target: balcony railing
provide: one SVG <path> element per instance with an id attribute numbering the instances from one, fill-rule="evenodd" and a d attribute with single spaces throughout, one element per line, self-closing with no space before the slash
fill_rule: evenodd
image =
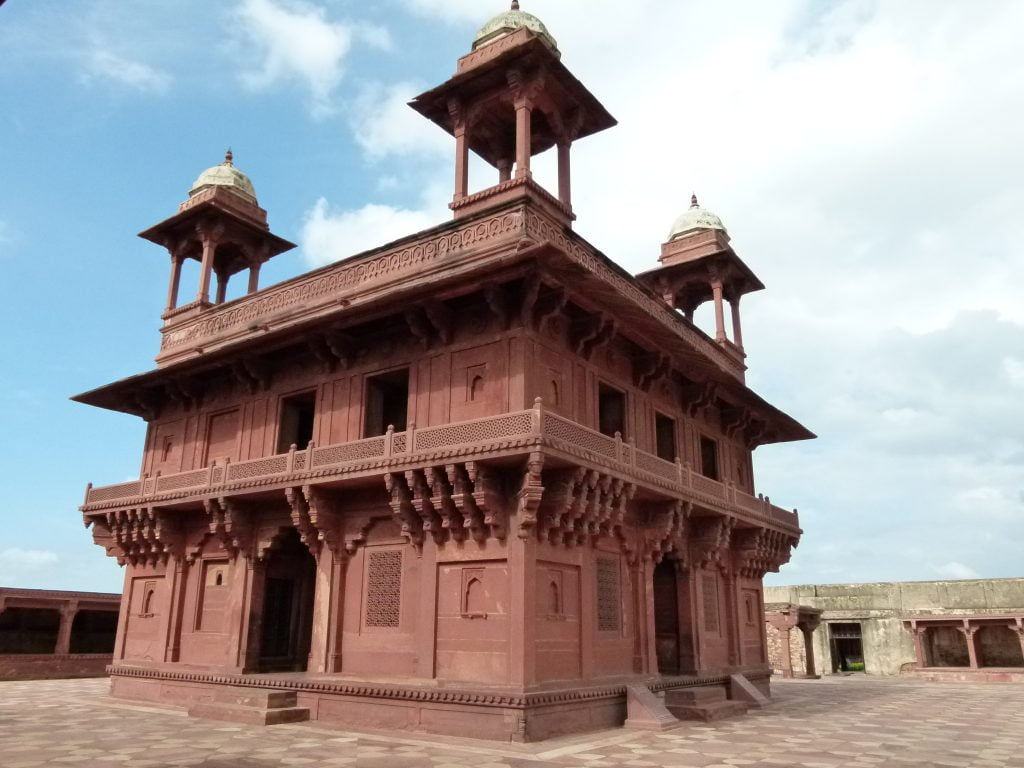
<path id="1" fill-rule="evenodd" d="M 310 445 L 306 448 L 246 461 L 218 463 L 205 468 L 151 477 L 114 485 L 87 488 L 85 507 L 171 496 L 181 497 L 216 492 L 223 488 L 260 481 L 346 474 L 366 468 L 367 464 L 383 466 L 437 462 L 448 457 L 481 455 L 532 444 L 546 446 L 589 462 L 604 465 L 612 471 L 650 487 L 658 488 L 738 515 L 792 530 L 799 529 L 797 514 L 771 504 L 767 497 L 750 495 L 730 484 L 723 483 L 694 472 L 688 464 L 666 461 L 616 436 L 611 437 L 545 410 L 538 404 L 535 408 L 468 421 L 398 432 L 389 429 L 385 435 L 325 446 Z"/>

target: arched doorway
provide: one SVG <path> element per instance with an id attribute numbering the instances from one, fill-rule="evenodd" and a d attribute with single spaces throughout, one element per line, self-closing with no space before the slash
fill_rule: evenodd
<path id="1" fill-rule="evenodd" d="M 259 661 L 259 671 L 306 671 L 311 642 L 316 566 L 315 559 L 301 541 L 296 530 L 290 529 L 282 538 L 278 546 L 270 552 L 266 564 Z"/>

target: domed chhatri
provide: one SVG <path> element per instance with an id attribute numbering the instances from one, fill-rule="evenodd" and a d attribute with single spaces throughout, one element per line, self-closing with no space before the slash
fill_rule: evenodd
<path id="1" fill-rule="evenodd" d="M 486 23 L 478 32 L 472 47 L 475 50 L 494 42 L 522 28 L 531 30 L 547 43 L 554 52 L 560 56 L 556 41 L 544 25 L 536 16 L 520 10 L 519 0 L 513 0 L 510 10 L 499 14 Z"/>
<path id="2" fill-rule="evenodd" d="M 251 202 L 256 203 L 256 195 L 254 187 L 248 176 L 236 168 L 233 164 L 233 152 L 228 148 L 223 163 L 203 171 L 193 184 L 189 192 L 190 199 L 204 189 L 215 186 L 227 188 Z"/>
<path id="3" fill-rule="evenodd" d="M 727 232 L 722 220 L 715 214 L 708 210 L 700 207 L 695 193 L 691 198 L 691 207 L 677 218 L 671 228 L 668 239 L 670 242 L 688 232 L 700 229 L 714 229 Z"/>

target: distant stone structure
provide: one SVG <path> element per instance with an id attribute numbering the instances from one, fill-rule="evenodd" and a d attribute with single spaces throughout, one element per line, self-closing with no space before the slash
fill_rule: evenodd
<path id="1" fill-rule="evenodd" d="M 632 276 L 573 231 L 569 152 L 574 142 L 615 125 L 615 120 L 567 67 L 543 23 L 515 6 L 486 24 L 450 80 L 416 98 L 411 106 L 453 136 L 455 147 L 454 220 L 262 290 L 259 265 L 292 245 L 271 233 L 251 182 L 231 158 L 202 173 L 176 214 L 141 234 L 170 251 L 171 277 L 156 369 L 78 396 L 77 401 L 140 416 L 149 422 L 140 479 L 88 490 L 82 511 L 97 543 L 126 567 L 122 616 L 112 671 L 114 695 L 189 704 L 196 715 L 269 723 L 300 719 L 521 741 L 622 724 L 659 729 L 681 717 L 713 718 L 762 703 L 769 684 L 761 590 L 763 575 L 787 562 L 801 534 L 797 515 L 754 493 L 752 450 L 759 445 L 814 437 L 808 430 L 746 387 L 739 298 L 764 287 L 736 254 L 720 219 L 693 201 L 671 229 L 657 268 Z M 557 195 L 534 180 L 530 159 L 549 148 L 557 152 Z M 469 150 L 495 167 L 493 183 L 474 193 L 469 186 Z M 199 262 L 195 300 L 178 303 L 183 267 Z M 693 311 L 707 301 L 715 306 L 713 336 L 692 324 Z M 229 301 L 228 281 L 247 271 L 246 294 Z"/>
<path id="2" fill-rule="evenodd" d="M 822 660 L 820 671 L 824 674 L 851 671 L 882 675 L 911 674 L 935 679 L 1024 680 L 1024 579 L 973 580 L 765 587 L 765 603 L 783 603 L 820 610 L 820 627 L 812 633 L 813 655 Z"/>
<path id="3" fill-rule="evenodd" d="M 103 676 L 112 659 L 121 598 L 120 594 L 7 588 L 0 588 L 0 680 L 89 677 Z"/>
<path id="4" fill-rule="evenodd" d="M 767 644 L 769 663 L 774 673 L 786 678 L 814 678 L 819 677 L 814 651 L 814 646 L 811 638 L 814 631 L 819 626 L 822 613 L 821 609 L 783 603 L 766 603 L 765 607 Z"/>

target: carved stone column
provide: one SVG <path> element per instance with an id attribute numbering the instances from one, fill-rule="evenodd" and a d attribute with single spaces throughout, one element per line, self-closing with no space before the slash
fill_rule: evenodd
<path id="1" fill-rule="evenodd" d="M 571 144 L 567 141 L 560 141 L 557 146 L 557 153 L 559 200 L 566 206 L 571 208 L 571 177 L 570 148 Z"/>
<path id="2" fill-rule="evenodd" d="M 168 558 L 167 571 L 169 578 L 169 587 L 170 597 L 164 660 L 168 662 L 176 662 L 180 660 L 180 649 L 182 624 L 188 577 L 188 565 L 184 557 L 173 557 Z"/>
<path id="3" fill-rule="evenodd" d="M 740 316 L 740 301 L 741 295 L 738 294 L 730 299 L 730 303 L 733 329 L 733 341 L 736 347 L 742 350 L 743 346 Z"/>
<path id="4" fill-rule="evenodd" d="M 532 178 L 530 166 L 532 143 L 531 126 L 532 106 L 526 96 L 518 96 L 515 101 L 516 119 L 516 179 Z"/>
<path id="5" fill-rule="evenodd" d="M 713 296 L 716 327 L 716 341 L 721 342 L 727 340 L 725 330 L 723 296 L 723 283 L 720 277 L 713 277 L 711 281 L 711 285 Z"/>
<path id="6" fill-rule="evenodd" d="M 259 276 L 261 267 L 261 262 L 255 262 L 250 266 L 247 291 L 250 295 L 258 291 Z"/>
<path id="7" fill-rule="evenodd" d="M 803 635 L 805 650 L 805 675 L 808 677 L 817 677 L 813 643 L 813 629 L 803 625 L 798 626 Z"/>
<path id="8" fill-rule="evenodd" d="M 311 647 L 308 668 L 310 672 L 334 674 L 341 671 L 342 614 L 348 556 L 344 550 L 337 551 L 322 545 L 317 557 L 316 580 Z"/>
<path id="9" fill-rule="evenodd" d="M 969 626 L 965 620 L 964 626 L 957 628 L 965 636 L 969 658 L 969 664 L 971 669 L 978 669 L 979 667 L 975 638 L 978 628 Z"/>
<path id="10" fill-rule="evenodd" d="M 65 655 L 70 653 L 70 642 L 73 624 L 78 611 L 78 602 L 73 600 L 62 606 L 60 610 L 60 622 L 54 654 L 59 655 Z"/>
<path id="11" fill-rule="evenodd" d="M 911 630 L 913 635 L 915 649 L 916 665 L 919 669 L 929 666 L 928 653 L 926 644 L 927 632 L 927 628 L 921 627 L 913 626 Z"/>
<path id="12" fill-rule="evenodd" d="M 181 270 L 183 263 L 183 258 L 179 255 L 172 255 L 171 260 L 171 273 L 169 282 L 166 311 L 176 309 L 180 284 Z"/>
<path id="13" fill-rule="evenodd" d="M 210 284 L 215 252 L 218 244 L 216 234 L 205 227 L 198 228 L 202 244 L 202 256 L 199 286 L 196 301 L 209 303 Z"/>

